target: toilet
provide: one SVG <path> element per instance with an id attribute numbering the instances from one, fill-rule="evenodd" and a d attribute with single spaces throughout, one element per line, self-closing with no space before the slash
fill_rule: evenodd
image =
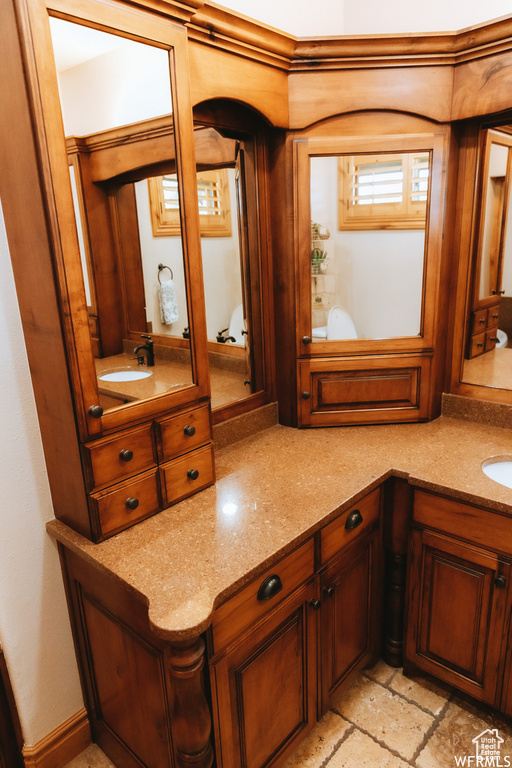
<path id="1" fill-rule="evenodd" d="M 498 348 L 502 348 L 507 346 L 508 342 L 508 336 L 505 332 L 500 329 L 498 329 L 496 334 L 498 339 L 498 343 L 497 341 L 496 346 Z"/>
<path id="2" fill-rule="evenodd" d="M 312 337 L 313 341 L 320 341 L 340 339 L 354 339 L 358 338 L 356 330 L 350 315 L 340 305 L 334 305 L 329 312 L 327 325 L 312 328 Z"/>

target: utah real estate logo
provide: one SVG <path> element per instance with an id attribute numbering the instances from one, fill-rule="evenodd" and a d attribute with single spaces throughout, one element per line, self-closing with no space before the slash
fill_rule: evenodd
<path id="1" fill-rule="evenodd" d="M 502 745 L 504 741 L 499 734 L 497 729 L 487 729 L 480 734 L 471 741 L 475 744 L 475 755 L 461 756 L 455 756 L 455 760 L 457 768 L 510 768 L 512 765 L 512 759 L 508 756 L 502 754 Z"/>

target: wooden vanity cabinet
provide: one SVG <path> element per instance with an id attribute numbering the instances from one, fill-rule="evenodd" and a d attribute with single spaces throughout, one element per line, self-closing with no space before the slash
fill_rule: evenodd
<path id="1" fill-rule="evenodd" d="M 321 560 L 320 581 L 321 593 L 319 670 L 320 678 L 321 714 L 327 710 L 335 693 L 350 674 L 376 662 L 379 656 L 381 643 L 380 618 L 382 602 L 382 542 L 380 520 L 380 492 L 378 489 L 321 531 Z"/>
<path id="2" fill-rule="evenodd" d="M 405 654 L 405 668 L 417 667 L 479 700 L 499 708 L 503 674 L 506 631 L 509 623 L 510 607 L 509 587 L 511 571 L 512 539 L 510 520 L 502 515 L 421 491 L 415 490 L 412 531 L 410 536 Z"/>

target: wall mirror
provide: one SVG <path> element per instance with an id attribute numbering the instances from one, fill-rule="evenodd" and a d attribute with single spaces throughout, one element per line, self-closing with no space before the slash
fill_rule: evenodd
<path id="1" fill-rule="evenodd" d="M 51 40 L 55 59 L 81 265 L 81 279 L 86 299 L 97 403 L 105 427 L 109 424 L 109 413 L 148 400 L 165 410 L 170 404 L 157 399 L 168 394 L 179 394 L 177 404 L 208 392 L 197 350 L 204 314 L 198 236 L 194 242 L 195 183 L 192 194 L 184 194 L 183 138 L 177 129 L 176 62 L 174 46 L 142 42 L 113 29 L 108 31 L 69 19 L 50 17 Z M 174 234 L 172 240 L 154 237 L 150 194 L 151 184 L 163 175 L 174 178 L 172 189 L 165 194 L 173 198 Z M 117 426 L 124 418 L 114 414 L 110 421 Z M 186 237 L 182 222 L 188 221 Z"/>
<path id="2" fill-rule="evenodd" d="M 481 142 L 474 237 L 474 249 L 470 281 L 467 319 L 461 381 L 466 384 L 476 385 L 499 390 L 512 390 L 512 222 L 510 186 L 512 169 L 512 125 L 505 125 L 498 128 L 484 130 L 481 136 Z"/>
<path id="3" fill-rule="evenodd" d="M 433 343 L 433 321 L 435 310 L 436 268 L 441 246 L 443 155 L 442 138 L 429 134 L 373 137 L 372 136 L 337 139 L 319 138 L 297 143 L 298 188 L 299 214 L 301 353 L 332 354 L 334 341 L 348 352 L 358 350 L 371 351 L 426 349 Z"/>
<path id="4" fill-rule="evenodd" d="M 312 341 L 360 339 L 381 339 L 421 335 L 427 206 L 429 193 L 430 157 L 428 152 L 413 152 L 320 156 L 312 156 L 310 162 L 311 209 L 311 307 Z"/>

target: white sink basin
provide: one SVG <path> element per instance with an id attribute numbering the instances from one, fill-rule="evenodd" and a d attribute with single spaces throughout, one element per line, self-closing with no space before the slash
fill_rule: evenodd
<path id="1" fill-rule="evenodd" d="M 102 381 L 113 382 L 126 382 L 139 380 L 147 378 L 152 375 L 152 371 L 130 368 L 120 369 L 106 372 L 97 377 Z"/>
<path id="2" fill-rule="evenodd" d="M 500 484 L 509 488 L 512 488 L 512 457 L 507 457 L 503 458 L 492 458 L 485 461 L 482 465 L 483 472 L 491 479 Z"/>

